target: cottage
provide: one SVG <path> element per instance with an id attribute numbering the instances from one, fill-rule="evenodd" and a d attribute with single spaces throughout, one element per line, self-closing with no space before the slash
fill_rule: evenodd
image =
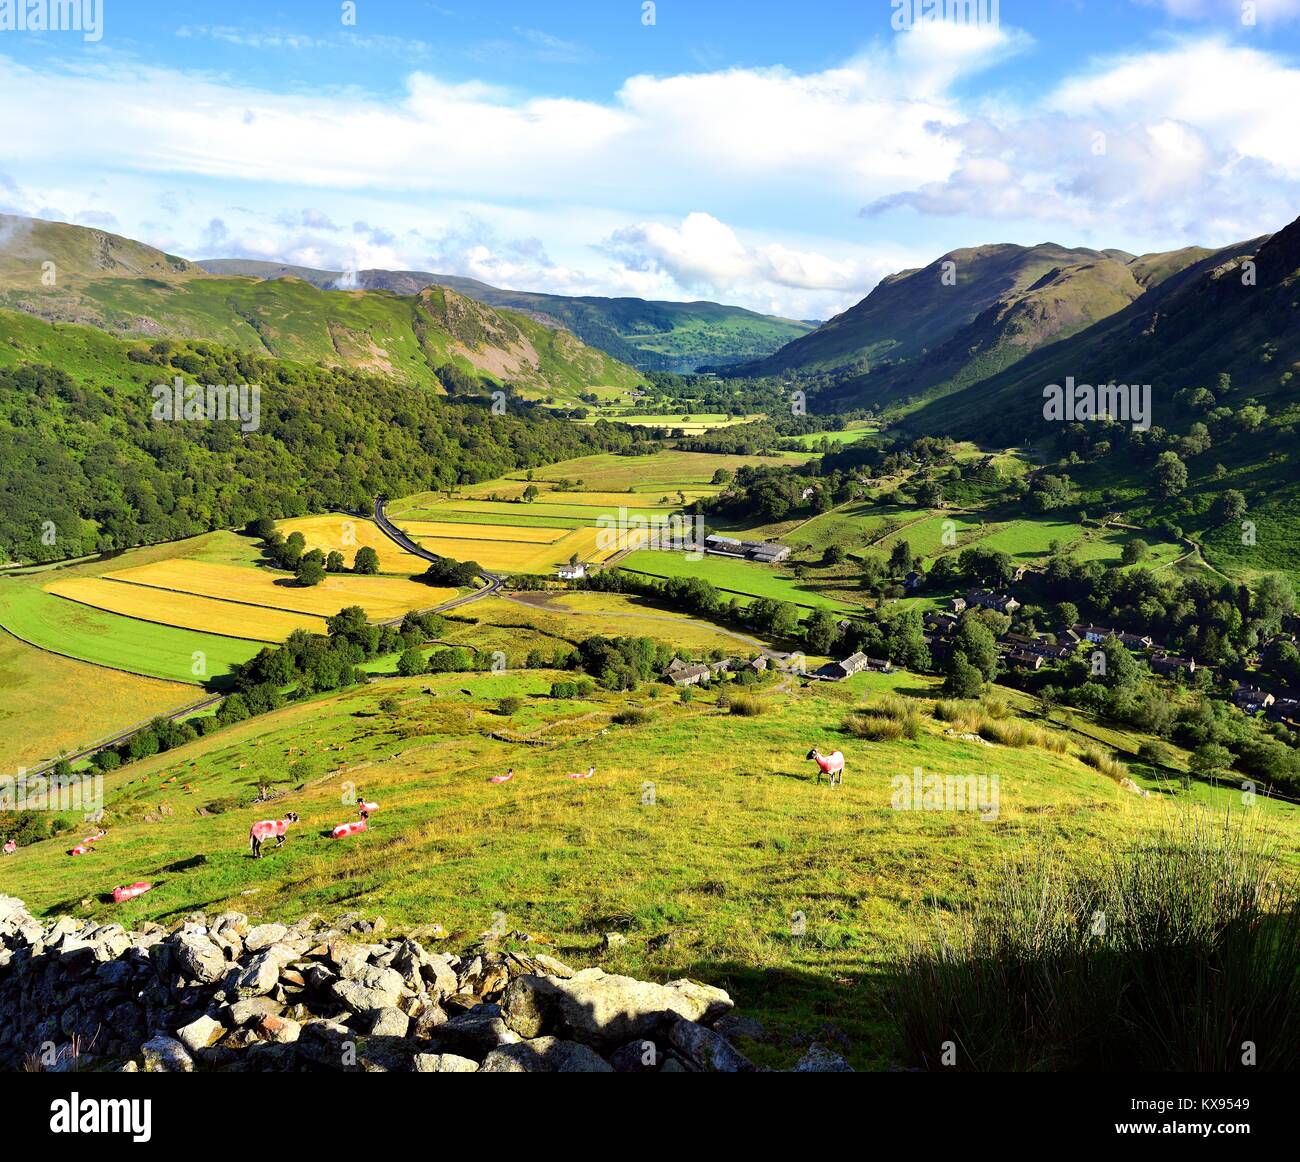
<path id="1" fill-rule="evenodd" d="M 572 580 L 584 578 L 587 570 L 583 563 L 562 565 L 557 571 L 557 576 L 563 580 Z"/>
<path id="2" fill-rule="evenodd" d="M 1103 642 L 1115 632 L 1108 628 L 1090 625 L 1074 625 L 1073 630 L 1079 639 L 1098 644 Z"/>
<path id="3" fill-rule="evenodd" d="M 866 668 L 875 672 L 886 673 L 892 673 L 894 668 L 892 663 L 886 659 L 881 659 L 868 657 Z"/>
<path id="4" fill-rule="evenodd" d="M 965 611 L 967 607 L 967 602 L 965 598 L 959 597 L 955 597 L 951 599 L 952 613 L 959 614 Z"/>
<path id="5" fill-rule="evenodd" d="M 1153 671 L 1159 674 L 1168 676 L 1180 673 L 1187 675 L 1193 675 L 1198 667 L 1194 659 L 1190 659 L 1163 654 L 1159 654 L 1151 658 L 1149 663 Z"/>
<path id="6" fill-rule="evenodd" d="M 1143 651 L 1153 648 L 1154 640 L 1148 636 L 1121 631 L 1116 634 L 1119 641 L 1129 649 L 1135 651 Z"/>
<path id="7" fill-rule="evenodd" d="M 675 671 L 666 672 L 664 676 L 676 686 L 680 687 L 693 686 L 702 681 L 708 681 L 710 677 L 710 666 L 702 664 L 697 664 L 684 667 Z"/>
<path id="8" fill-rule="evenodd" d="M 842 661 L 829 663 L 817 670 L 817 675 L 833 680 L 843 680 L 868 668 L 870 661 L 865 654 L 859 652 L 852 655 Z"/>
<path id="9" fill-rule="evenodd" d="M 765 672 L 768 667 L 768 659 L 764 656 L 758 656 L 747 663 L 745 668 L 757 674 Z"/>
<path id="10" fill-rule="evenodd" d="M 1252 715 L 1273 705 L 1276 700 L 1274 695 L 1256 687 L 1239 685 L 1232 695 L 1232 701 L 1245 712 Z"/>
<path id="11" fill-rule="evenodd" d="M 1004 614 L 1010 614 L 1021 607 L 1021 603 L 1009 594 L 976 589 L 972 589 L 966 593 L 963 608 L 970 607 L 977 607 L 991 609 Z"/>
<path id="12" fill-rule="evenodd" d="M 1037 671 L 1044 665 L 1044 658 L 1041 654 L 1034 651 L 1022 648 L 1016 648 L 1007 653 L 1006 660 L 1013 668 Z"/>
<path id="13" fill-rule="evenodd" d="M 914 570 L 908 572 L 903 582 L 905 590 L 911 592 L 915 592 L 921 585 L 924 579 L 924 575 Z"/>

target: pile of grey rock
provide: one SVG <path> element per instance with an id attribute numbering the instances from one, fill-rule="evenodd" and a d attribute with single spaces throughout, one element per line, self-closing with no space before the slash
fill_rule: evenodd
<path id="1" fill-rule="evenodd" d="M 352 914 L 327 925 L 318 916 L 283 924 L 252 924 L 239 912 L 191 916 L 171 930 L 149 923 L 139 930 L 67 917 L 41 923 L 15 898 L 0 896 L 0 1069 L 119 1069 L 128 1071 L 607 1072 L 748 1072 L 761 1070 L 733 1044 L 758 1026 L 736 1014 L 726 991 L 685 978 L 660 985 L 591 968 L 575 970 L 550 956 L 479 945 L 460 955 L 426 949 L 416 934 L 380 938 L 381 926 Z M 843 1059 L 814 1045 L 794 1069 L 805 1072 L 850 1071 Z"/>

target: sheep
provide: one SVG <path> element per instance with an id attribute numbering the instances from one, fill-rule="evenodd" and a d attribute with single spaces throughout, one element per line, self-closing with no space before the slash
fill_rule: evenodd
<path id="1" fill-rule="evenodd" d="M 262 858 L 262 844 L 271 837 L 276 837 L 276 848 L 281 847 L 285 841 L 288 825 L 299 822 L 299 816 L 293 812 L 287 812 L 283 819 L 259 821 L 254 823 L 250 829 L 250 850 L 255 858 Z"/>
<path id="2" fill-rule="evenodd" d="M 845 761 L 842 753 L 838 750 L 824 757 L 815 746 L 808 753 L 805 759 L 817 761 L 818 767 L 817 784 L 819 784 L 823 773 L 828 775 L 831 788 L 842 784 Z"/>

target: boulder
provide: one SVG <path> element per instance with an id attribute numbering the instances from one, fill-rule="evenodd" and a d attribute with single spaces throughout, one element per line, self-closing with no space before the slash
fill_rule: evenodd
<path id="1" fill-rule="evenodd" d="M 408 1033 L 410 1022 L 408 1016 L 399 1009 L 392 1007 L 377 1009 L 373 1014 L 373 1021 L 370 1028 L 371 1035 L 378 1035 L 405 1038 Z"/>
<path id="2" fill-rule="evenodd" d="M 193 932 L 181 932 L 176 939 L 172 949 L 174 961 L 182 975 L 189 981 L 208 984 L 217 982 L 226 973 L 230 966 L 222 949 L 205 933 Z"/>
<path id="3" fill-rule="evenodd" d="M 522 1037 L 531 1038 L 544 1033 L 564 1033 L 586 1044 L 611 1047 L 666 1031 L 676 1020 L 709 1021 L 729 1010 L 732 1003 L 725 991 L 685 980 L 662 985 L 609 974 L 595 967 L 577 972 L 567 979 L 534 975 L 518 976 L 507 989 L 501 1006 L 508 1026 Z"/>
<path id="4" fill-rule="evenodd" d="M 159 1034 L 143 1044 L 140 1051 L 143 1058 L 143 1068 L 145 1072 L 193 1072 L 194 1062 L 184 1045 L 179 1040 Z"/>
<path id="5" fill-rule="evenodd" d="M 855 1072 L 843 1057 L 814 1042 L 791 1071 L 796 1072 Z"/>
<path id="6" fill-rule="evenodd" d="M 211 1046 L 223 1036 L 226 1030 L 223 1024 L 209 1016 L 205 1015 L 176 1030 L 176 1037 L 188 1052 L 194 1053 Z"/>
<path id="7" fill-rule="evenodd" d="M 334 997 L 342 1006 L 355 1013 L 368 1013 L 381 1009 L 395 1007 L 401 995 L 404 983 L 400 973 L 390 968 L 382 968 L 366 965 L 356 971 L 354 976 L 334 982 L 331 988 Z"/>
<path id="8" fill-rule="evenodd" d="M 248 952 L 261 952 L 283 940 L 288 934 L 288 930 L 283 924 L 271 923 L 257 926 L 248 931 L 242 940 Z"/>
<path id="9" fill-rule="evenodd" d="M 681 1055 L 705 1072 L 756 1072 L 756 1066 L 742 1054 L 725 1038 L 706 1026 L 694 1021 L 679 1020 L 669 1029 L 668 1039 L 673 1048 Z"/>
<path id="10" fill-rule="evenodd" d="M 515 1043 L 521 1040 L 520 1036 L 508 1027 L 502 1016 L 501 1008 L 494 1004 L 484 1004 L 448 1020 L 429 1030 L 428 1039 L 437 1052 L 450 1053 L 479 1059 L 497 1047 Z"/>
<path id="11" fill-rule="evenodd" d="M 416 1053 L 412 1059 L 415 1072 L 473 1072 L 479 1069 L 478 1063 L 472 1059 L 449 1053 Z"/>
<path id="12" fill-rule="evenodd" d="M 479 1071 L 484 1072 L 614 1072 L 613 1067 L 586 1045 L 553 1037 L 538 1037 L 493 1049 L 485 1058 Z"/>

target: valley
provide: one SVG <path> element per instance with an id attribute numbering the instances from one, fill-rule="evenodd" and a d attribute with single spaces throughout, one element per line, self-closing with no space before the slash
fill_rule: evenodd
<path id="1" fill-rule="evenodd" d="M 857 1070 L 928 1064 L 893 1006 L 909 970 L 944 938 L 961 940 L 1023 862 L 1075 881 L 1136 851 L 1183 850 L 1180 828 L 1223 825 L 1222 859 L 1245 843 L 1289 892 L 1300 878 L 1300 665 L 1287 499 L 1295 478 L 1288 393 L 1216 380 L 1214 387 L 1156 385 L 1155 406 L 1180 398 L 1201 421 L 1159 411 L 1149 431 L 1103 421 L 1042 429 L 1007 400 L 1071 348 L 1091 352 L 1151 295 L 1173 312 L 1204 257 L 990 247 L 958 255 L 982 269 L 952 304 L 903 271 L 857 308 L 770 355 L 776 362 L 696 375 L 626 367 L 573 336 L 444 288 L 324 290 L 292 271 L 257 279 L 110 238 L 111 273 L 82 270 L 40 305 L 11 283 L 26 251 L 5 265 L 0 411 L 8 418 L 0 610 L 0 761 L 14 793 L 84 783 L 103 789 L 91 859 L 68 858 L 85 817 L 24 807 L 0 815 L 16 846 L 0 870 L 34 915 L 172 925 L 199 909 L 287 923 L 314 913 L 362 912 L 403 930 L 436 922 L 459 948 L 507 917 L 509 943 L 652 980 L 689 976 L 727 989 L 764 1031 L 742 1043 L 755 1063 L 786 1070 L 811 1042 L 829 1042 Z M 145 419 L 151 383 L 261 381 L 264 422 L 237 436 L 210 422 Z M 988 313 L 1017 318 L 1101 284 L 1111 289 L 1025 341 L 967 342 Z M 258 862 L 244 848 L 251 822 L 291 810 L 302 825 Z M 85 236 L 40 227 L 26 241 L 85 266 Z M 337 843 L 332 830 L 355 814 L 359 783 L 380 805 L 365 830 Z M 844 786 L 822 784 L 808 747 L 845 756 Z M 1232 525 L 1256 515 L 1257 544 L 1233 546 Z M 133 334 L 147 306 L 170 339 Z M 135 881 L 151 890 L 123 904 L 110 889 Z M 785 408 L 795 384 L 810 410 Z M 899 801 L 928 784 L 939 797 Z"/>

